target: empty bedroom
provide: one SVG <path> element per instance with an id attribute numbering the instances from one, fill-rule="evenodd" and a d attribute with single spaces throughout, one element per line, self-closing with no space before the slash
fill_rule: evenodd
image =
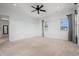
<path id="1" fill-rule="evenodd" d="M 79 4 L 77 3 L 0 3 L 0 55 L 3 56 L 79 56 L 79 40 L 78 42 L 79 36 Z"/>

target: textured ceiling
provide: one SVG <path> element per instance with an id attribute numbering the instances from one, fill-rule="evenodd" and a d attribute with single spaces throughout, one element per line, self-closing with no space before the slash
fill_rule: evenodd
<path id="1" fill-rule="evenodd" d="M 40 3 L 36 4 L 32 3 L 33 4 L 19 4 L 19 5 L 25 12 L 26 13 L 32 16 L 32 17 L 43 18 L 55 15 L 60 15 L 62 12 L 62 14 L 66 14 L 71 13 L 74 9 L 74 4 L 72 3 Z M 46 10 L 46 13 L 42 12 L 39 13 L 41 14 L 37 14 L 37 12 L 32 12 L 30 11 L 35 10 L 30 6 L 34 5 L 32 6 L 40 5 L 44 5 L 44 7 L 42 9 Z"/>
<path id="2" fill-rule="evenodd" d="M 23 14 L 28 15 L 35 18 L 43 18 L 57 15 L 65 14 L 66 15 L 70 13 L 72 13 L 72 12 L 74 9 L 74 4 L 72 3 L 14 3 L 16 4 L 8 3 L 3 3 L 5 4 L 1 3 L 0 4 L 0 12 L 4 12 L 5 14 L 8 13 L 19 13 Z M 37 14 L 37 12 L 30 12 L 34 10 L 31 6 L 34 5 L 32 6 L 40 5 L 44 5 L 44 7 L 42 9 L 46 10 L 46 13 L 42 12 L 39 13 L 41 14 Z"/>

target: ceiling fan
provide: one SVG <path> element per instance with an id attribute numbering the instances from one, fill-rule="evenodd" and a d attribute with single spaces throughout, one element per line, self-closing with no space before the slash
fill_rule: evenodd
<path id="1" fill-rule="evenodd" d="M 45 6 L 41 5 L 36 5 L 36 7 L 32 6 L 30 6 L 36 10 L 31 11 L 33 12 L 37 11 L 38 14 L 40 14 L 40 10 L 42 12 L 46 12 L 46 10 L 41 9 Z"/>

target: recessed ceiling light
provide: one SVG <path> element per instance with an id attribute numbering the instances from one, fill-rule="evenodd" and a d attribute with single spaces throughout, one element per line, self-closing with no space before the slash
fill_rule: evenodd
<path id="1" fill-rule="evenodd" d="M 57 8 L 60 8 L 58 5 Z"/>
<path id="2" fill-rule="evenodd" d="M 13 4 L 13 6 L 16 6 L 16 4 Z"/>

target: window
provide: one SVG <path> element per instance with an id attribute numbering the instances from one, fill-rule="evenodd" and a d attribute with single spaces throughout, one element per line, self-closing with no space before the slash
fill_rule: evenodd
<path id="1" fill-rule="evenodd" d="M 60 22 L 60 30 L 66 30 L 64 31 L 68 30 L 68 19 L 66 18 L 62 18 Z"/>

